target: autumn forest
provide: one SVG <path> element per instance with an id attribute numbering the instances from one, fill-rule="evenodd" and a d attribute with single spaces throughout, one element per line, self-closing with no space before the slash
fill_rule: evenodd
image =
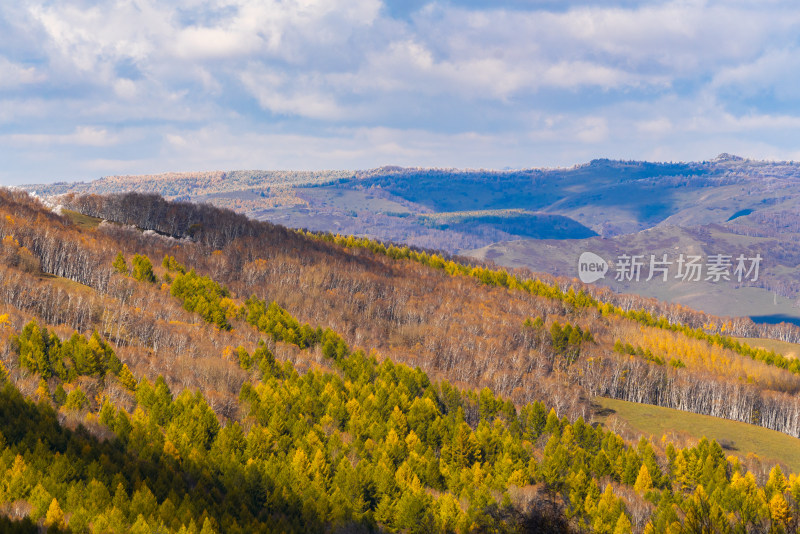
<path id="1" fill-rule="evenodd" d="M 593 399 L 602 397 L 653 405 L 743 422 L 800 438 L 800 361 L 736 340 L 756 336 L 800 342 L 799 328 L 723 319 L 675 305 L 585 286 L 578 282 L 363 238 L 287 229 L 210 206 L 168 201 L 151 194 L 65 195 L 53 207 L 20 191 L 0 191 L 0 532 L 250 533 L 255 532 L 554 532 L 573 533 L 796 532 L 800 526 L 800 477 L 786 467 L 728 449 L 715 441 L 648 436 L 598 423 Z"/>

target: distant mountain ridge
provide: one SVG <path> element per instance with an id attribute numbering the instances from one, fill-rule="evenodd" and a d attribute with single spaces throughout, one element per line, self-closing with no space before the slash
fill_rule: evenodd
<path id="1" fill-rule="evenodd" d="M 793 162 L 767 162 L 750 160 L 724 153 L 709 161 L 682 163 L 660 163 L 598 159 L 571 168 L 514 170 L 510 171 L 385 167 L 362 171 L 341 170 L 321 171 L 266 171 L 254 170 L 170 173 L 135 176 L 111 176 L 88 182 L 27 185 L 22 188 L 47 196 L 73 192 L 103 194 L 130 191 L 159 194 L 168 199 L 207 202 L 265 219 L 292 215 L 268 210 L 302 205 L 323 216 L 364 212 L 391 216 L 396 214 L 370 202 L 331 203 L 322 198 L 332 191 L 357 191 L 406 205 L 407 211 L 415 213 L 523 209 L 567 216 L 605 237 L 635 232 L 663 223 L 683 226 L 727 222 L 736 211 L 769 212 L 792 207 L 800 179 L 800 164 Z M 703 195 L 699 203 L 696 194 L 712 190 L 721 194 Z M 793 213 L 788 222 L 800 225 L 800 218 Z M 603 209 L 587 211 L 587 206 Z M 441 248 L 454 249 L 443 243 Z"/>
<path id="2" fill-rule="evenodd" d="M 693 243 L 711 255 L 720 246 L 719 252 L 763 252 L 766 267 L 753 295 L 738 292 L 740 288 L 725 288 L 746 306 L 752 302 L 762 316 L 800 316 L 794 302 L 800 295 L 800 163 L 756 161 L 725 153 L 702 162 L 651 162 L 598 159 L 569 168 L 496 171 L 387 166 L 362 171 L 222 171 L 134 176 L 112 176 L 89 182 L 23 186 L 44 196 L 78 193 L 102 194 L 129 191 L 160 194 L 168 199 L 210 204 L 290 227 L 365 236 L 432 249 L 471 254 L 506 265 L 530 267 L 535 270 L 574 276 L 574 264 L 581 247 L 591 246 L 601 250 L 621 250 L 624 243 L 637 243 L 630 252 L 654 253 L 660 250 L 644 232 L 657 229 L 660 236 L 672 238 L 679 245 Z M 672 288 L 614 287 L 618 290 L 631 291 L 692 305 L 717 314 L 732 313 L 727 300 L 701 289 L 700 294 Z M 547 240 L 558 240 L 558 251 L 572 255 L 546 253 L 553 244 Z M 778 307 L 767 306 L 782 298 Z"/>

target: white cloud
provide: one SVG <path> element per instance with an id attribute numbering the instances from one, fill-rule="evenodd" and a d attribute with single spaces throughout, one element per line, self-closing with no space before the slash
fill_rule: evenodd
<path id="1" fill-rule="evenodd" d="M 166 40 L 170 38 L 173 28 L 169 26 L 170 12 L 147 0 L 132 2 L 118 0 L 85 9 L 65 3 L 46 6 L 36 5 L 30 8 L 31 19 L 36 20 L 50 41 L 44 45 L 51 55 L 51 68 L 60 72 L 73 68 L 84 74 L 106 74 L 118 59 L 128 59 L 145 62 L 155 54 L 160 53 Z"/>
<path id="2" fill-rule="evenodd" d="M 579 130 L 576 135 L 577 139 L 585 143 L 598 143 L 608 139 L 609 131 L 607 120 L 601 117 L 588 117 L 583 120 Z"/>
<path id="3" fill-rule="evenodd" d="M 12 134 L 1 137 L 8 143 L 18 147 L 58 145 L 67 145 L 101 147 L 105 147 L 113 145 L 119 142 L 118 136 L 110 133 L 105 129 L 91 126 L 79 126 L 72 133 L 64 134 Z"/>
<path id="4" fill-rule="evenodd" d="M 181 58 L 191 60 L 206 59 L 229 58 L 236 56 L 245 56 L 257 50 L 265 44 L 257 34 L 237 32 L 235 28 L 230 29 L 214 28 L 190 27 L 180 31 L 176 39 L 175 48 L 176 55 Z"/>
<path id="5" fill-rule="evenodd" d="M 700 118 L 692 122 L 691 129 L 699 132 L 718 133 L 729 133 L 764 132 L 769 131 L 776 132 L 783 132 L 800 129 L 800 116 L 784 114 L 777 115 L 752 113 L 739 116 L 723 112 L 716 115 Z"/>
<path id="6" fill-rule="evenodd" d="M 767 51 L 753 61 L 734 65 L 720 70 L 714 77 L 712 87 L 718 90 L 732 89 L 741 94 L 748 97 L 758 96 L 766 92 L 772 97 L 782 100 L 797 100 L 800 96 L 800 49 L 794 46 L 787 48 Z"/>
<path id="7" fill-rule="evenodd" d="M 0 7 L 0 15 L 12 25 L 10 37 L 0 36 L 0 138 L 18 149 L 0 154 L 10 167 L 34 174 L 44 158 L 73 159 L 76 172 L 95 172 L 115 164 L 158 172 L 158 161 L 171 168 L 230 168 L 304 165 L 362 167 L 382 163 L 494 166 L 570 164 L 600 156 L 634 158 L 657 154 L 681 160 L 702 150 L 732 151 L 751 145 L 759 154 L 791 154 L 800 129 L 796 103 L 800 95 L 799 10 L 788 0 L 768 2 L 705 0 L 600 3 L 583 1 L 550 10 L 535 2 L 431 2 L 396 20 L 379 0 L 111 0 L 99 3 L 31 0 L 20 6 Z M 90 169 L 81 158 L 96 162 Z"/>
<path id="8" fill-rule="evenodd" d="M 137 84 L 132 80 L 124 78 L 119 78 L 113 82 L 113 88 L 116 95 L 124 100 L 133 100 L 138 94 Z"/>
<path id="9" fill-rule="evenodd" d="M 355 29 L 369 27 L 377 18 L 381 4 L 376 0 L 328 0 L 324 1 L 308 0 L 243 0 L 229 4 L 236 9 L 234 15 L 217 19 L 213 25 L 176 28 L 177 37 L 173 51 L 179 58 L 193 60 L 246 57 L 275 57 L 292 62 L 301 62 L 309 59 L 309 54 L 325 46 L 340 46 L 345 43 Z"/>
<path id="10" fill-rule="evenodd" d="M 10 61 L 0 55 L 0 89 L 17 87 L 25 85 L 43 82 L 46 78 L 45 74 L 32 66 L 24 66 Z"/>
<path id="11" fill-rule="evenodd" d="M 268 71 L 255 67 L 243 74 L 241 79 L 245 87 L 255 96 L 262 108 L 277 114 L 285 114 L 320 119 L 337 119 L 345 116 L 345 111 L 330 94 L 326 94 L 314 77 L 306 76 L 291 78 L 281 73 Z"/>
<path id="12" fill-rule="evenodd" d="M 644 134 L 648 134 L 660 136 L 667 134 L 673 131 L 673 123 L 668 117 L 660 117 L 658 118 L 640 121 L 636 123 L 636 130 Z"/>
<path id="13" fill-rule="evenodd" d="M 800 12 L 776 5 L 781 17 L 740 6 L 681 0 L 627 9 L 619 7 L 578 7 L 562 12 L 485 9 L 480 11 L 433 3 L 407 24 L 382 19 L 379 1 L 242 0 L 211 5 L 224 13 L 198 24 L 181 24 L 178 7 L 145 0 L 135 3 L 119 1 L 84 10 L 68 5 L 35 7 L 30 11 L 42 25 L 59 59 L 111 86 L 117 83 L 114 67 L 121 59 L 134 62 L 153 84 L 191 82 L 203 71 L 205 86 L 219 86 L 221 78 L 252 80 L 251 67 L 264 67 L 290 77 L 301 71 L 300 86 L 308 76 L 318 77 L 320 87 L 339 91 L 329 98 L 341 98 L 349 93 L 410 91 L 505 100 L 511 96 L 535 93 L 542 88 L 663 89 L 682 78 L 733 67 L 758 58 L 759 52 L 775 40 L 790 39 L 800 24 Z M 292 100 L 307 100 L 307 90 L 303 86 L 296 97 L 284 93 L 282 109 L 292 112 Z M 197 63 L 216 61 L 199 70 Z"/>

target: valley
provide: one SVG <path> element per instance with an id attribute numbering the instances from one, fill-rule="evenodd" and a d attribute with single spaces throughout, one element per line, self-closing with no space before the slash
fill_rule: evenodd
<path id="1" fill-rule="evenodd" d="M 519 267 L 566 277 L 576 277 L 577 258 L 584 250 L 606 255 L 608 261 L 620 255 L 700 254 L 761 255 L 764 261 L 758 280 L 751 283 L 618 283 L 609 277 L 599 283 L 616 291 L 658 298 L 722 316 L 749 317 L 760 323 L 800 322 L 800 279 L 796 273 L 800 260 L 800 167 L 796 163 L 753 161 L 723 153 L 710 161 L 683 163 L 659 163 L 599 160 L 565 169 L 536 169 L 501 171 L 385 167 L 363 171 L 322 171 L 312 172 L 244 171 L 103 178 L 92 182 L 24 186 L 44 196 L 71 193 L 155 192 L 172 200 L 208 203 L 289 227 L 361 236 L 477 258 L 511 268 Z"/>

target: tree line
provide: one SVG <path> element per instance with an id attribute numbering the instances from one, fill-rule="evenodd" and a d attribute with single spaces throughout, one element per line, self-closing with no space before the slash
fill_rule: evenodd
<path id="1" fill-rule="evenodd" d="M 706 368 L 687 360 L 687 368 L 674 369 L 637 355 L 614 353 L 614 340 L 630 340 L 644 325 L 621 316 L 498 285 L 488 285 L 473 276 L 452 276 L 419 263 L 398 261 L 360 249 L 343 249 L 318 243 L 306 249 L 289 246 L 265 247 L 258 236 L 238 238 L 218 254 L 201 244 L 181 242 L 108 225 L 86 234 L 57 218 L 39 225 L 81 243 L 109 274 L 106 286 L 79 286 L 33 272 L 11 259 L 0 267 L 3 295 L 16 295 L 13 302 L 27 303 L 23 309 L 4 299 L 15 334 L 19 336 L 32 316 L 64 345 L 73 336 L 71 312 L 48 310 L 29 296 L 40 290 L 62 295 L 65 306 L 81 295 L 87 312 L 77 335 L 88 343 L 95 329 L 137 378 L 135 385 L 111 373 L 42 376 L 37 368 L 25 367 L 10 343 L 10 328 L 3 329 L 0 346 L 9 378 L 34 399 L 43 399 L 73 424 L 81 423 L 96 436 L 126 436 L 139 407 L 144 415 L 155 412 L 151 430 L 134 433 L 137 448 L 150 461 L 167 433 L 183 464 L 189 463 L 179 452 L 191 442 L 213 444 L 221 430 L 234 422 L 244 425 L 242 391 L 268 383 L 291 396 L 308 372 L 341 377 L 347 391 L 363 374 L 345 369 L 409 363 L 420 367 L 435 392 L 448 380 L 459 391 L 463 421 L 474 434 L 481 425 L 521 418 L 526 409 L 535 409 L 537 421 L 552 419 L 575 427 L 580 415 L 568 404 L 613 383 L 615 394 L 644 399 L 663 371 L 683 389 L 675 389 L 702 409 L 726 404 L 729 380 L 701 372 Z M 612 519 L 640 530 L 655 516 L 634 486 L 632 494 L 623 481 L 642 470 L 633 459 L 620 461 L 615 455 L 612 475 L 598 476 L 606 462 L 599 460 L 598 471 L 584 470 L 588 478 L 595 478 L 602 496 L 610 484 L 612 493 L 602 503 L 590 483 L 581 481 L 573 499 L 565 489 L 551 491 L 545 476 L 534 469 L 522 493 L 508 485 L 508 509 L 498 488 L 488 490 L 494 500 L 484 510 L 502 510 L 526 522 L 526 495 L 551 500 L 576 525 L 594 525 L 596 508 L 619 511 L 598 523 L 598 531 Z M 788 412 L 779 395 L 757 379 L 732 402 L 744 414 L 755 404 L 766 418 L 782 419 Z M 662 508 L 674 511 L 679 523 L 685 520 L 687 492 L 710 491 L 707 482 L 694 471 L 685 491 Z M 210 302 L 230 298 L 229 329 L 216 324 L 213 315 L 185 302 Z M 201 389 L 203 402 L 185 400 L 179 412 L 193 414 L 201 426 L 172 425 L 172 404 L 184 393 L 194 398 Z M 747 358 L 759 375 L 774 371 L 783 384 L 790 384 L 790 372 Z M 537 467 L 555 427 L 530 442 Z M 452 451 L 419 438 L 431 448 L 438 462 L 453 463 Z M 174 295 L 171 290 L 179 276 L 192 272 L 183 265 L 193 266 L 196 279 Z M 661 475 L 667 472 L 668 456 L 661 444 L 652 443 Z M 746 477 L 747 463 L 725 459 L 730 484 L 736 471 Z M 426 496 L 439 490 L 429 485 L 426 471 L 414 471 Z M 762 507 L 756 522 L 745 528 L 756 530 L 773 519 Z M 447 419 L 453 411 L 446 408 L 448 395 L 439 392 L 439 417 Z M 382 404 L 390 398 L 374 389 L 357 396 L 359 402 L 372 396 Z M 554 440 L 551 450 L 582 466 L 567 446 L 560 449 Z M 732 514 L 733 507 L 699 494 L 699 509 L 713 501 Z M 394 391 L 414 402 L 412 381 Z M 22 216 L 4 228 L 15 230 L 30 222 Z M 339 407 L 328 414 L 335 421 L 349 421 Z M 648 332 L 666 332 L 681 339 L 684 334 L 646 326 Z M 365 435 L 377 445 L 390 434 Z M 353 346 L 379 349 L 372 357 Z M 583 513 L 570 511 L 583 496 Z M 68 319 L 50 323 L 40 313 Z M 790 490 L 782 494 L 790 510 L 793 504 Z M 113 317 L 128 316 L 119 331 Z M 344 442 L 354 434 L 337 426 Z M 309 408 L 314 404 L 302 397 L 290 397 Z M 720 346 L 727 358 L 742 356 Z M 489 453 L 480 448 L 481 470 Z M 293 441 L 298 435 L 292 432 L 279 434 Z M 376 374 L 369 371 L 362 380 L 375 380 Z M 306 423 L 318 421 L 302 411 Z M 648 477 L 658 478 L 655 469 L 648 468 Z M 308 500 L 325 501 L 320 492 Z M 66 370 L 75 364 L 62 357 Z M 775 396 L 772 404 L 757 399 Z M 395 512 L 400 501 L 389 500 Z M 640 488 L 649 486 L 643 474 Z M 169 256 L 160 263 L 149 259 Z M 395 404 L 409 418 L 402 403 Z M 710 449 L 702 449 L 703 463 Z"/>

